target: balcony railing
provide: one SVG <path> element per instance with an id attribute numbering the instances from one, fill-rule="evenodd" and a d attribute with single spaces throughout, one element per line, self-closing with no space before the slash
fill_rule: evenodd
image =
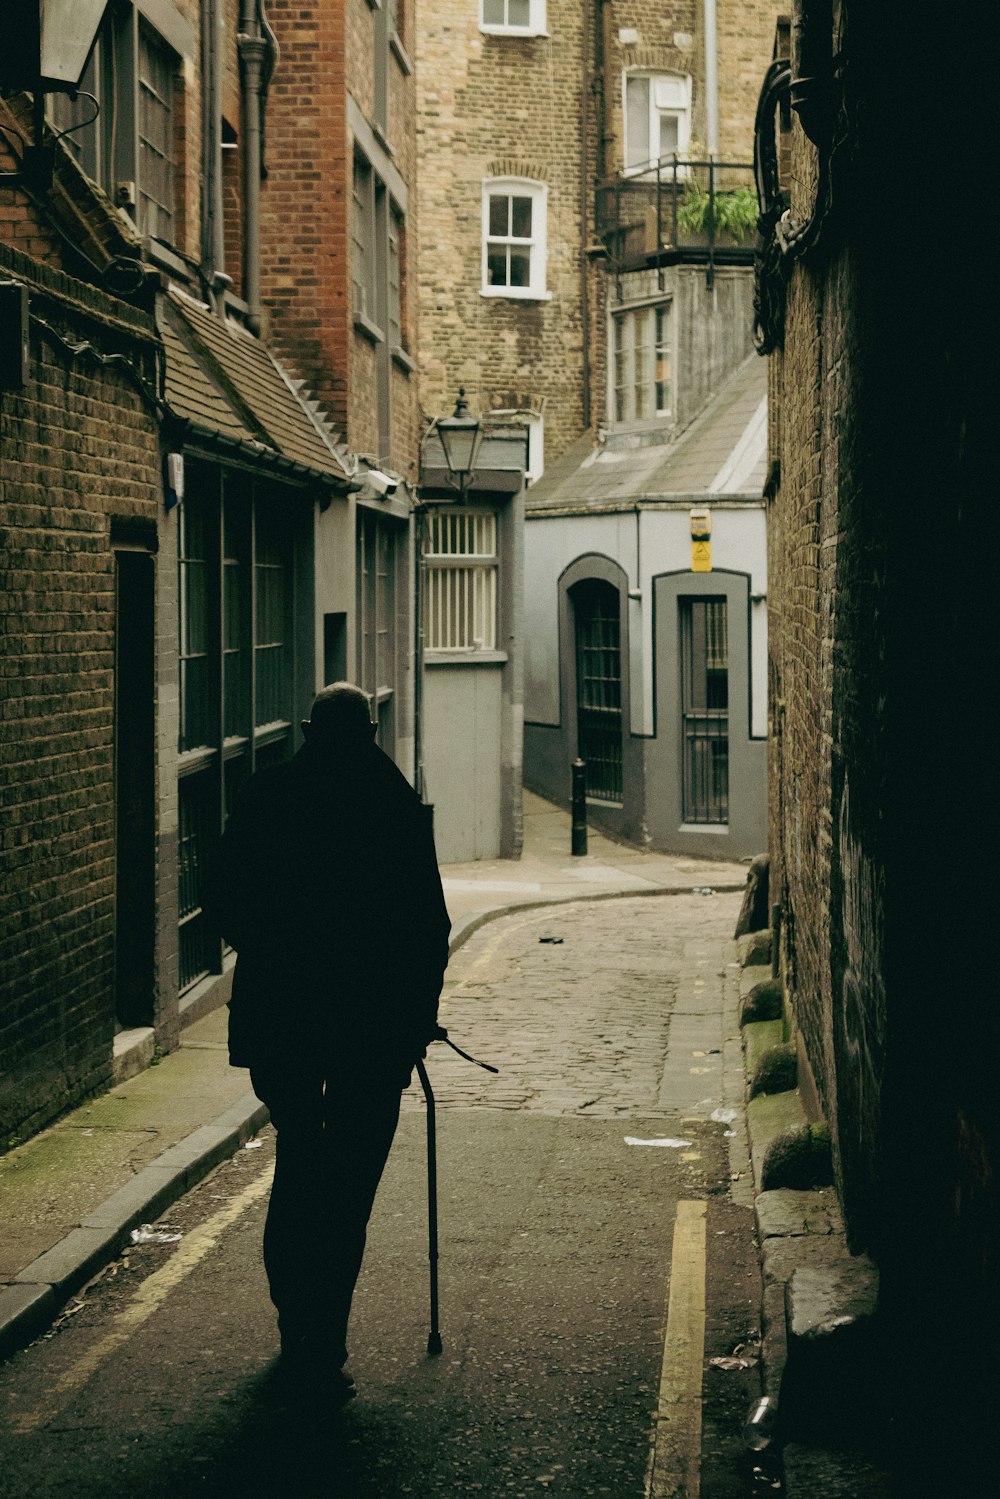
<path id="1" fill-rule="evenodd" d="M 753 164 L 682 160 L 671 155 L 644 170 L 621 175 L 598 184 L 596 204 L 596 228 L 606 248 L 611 268 L 617 271 L 638 267 L 667 252 L 688 251 L 705 252 L 710 265 L 718 255 L 728 261 L 751 260 L 755 239 L 758 210 Z"/>

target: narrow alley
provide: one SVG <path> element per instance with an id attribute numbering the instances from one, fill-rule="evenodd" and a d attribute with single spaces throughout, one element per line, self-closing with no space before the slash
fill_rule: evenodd
<path id="1" fill-rule="evenodd" d="M 0 1494 L 104 1496 L 319 1494 L 375 1499 L 446 1494 L 608 1496 L 614 1499 L 731 1499 L 747 1490 L 739 1442 L 741 1419 L 759 1384 L 753 1345 L 760 1300 L 743 1121 L 735 952 L 736 894 L 674 894 L 514 911 L 476 930 L 451 962 L 442 1015 L 453 1038 L 501 1070 L 495 1078 L 437 1045 L 428 1059 L 438 1103 L 443 1355 L 428 1358 L 424 1102 L 412 1085 L 375 1211 L 350 1334 L 358 1396 L 340 1415 L 303 1410 L 284 1395 L 275 1372 L 277 1340 L 258 1248 L 274 1146 L 269 1127 L 166 1212 L 158 1228 L 171 1242 L 136 1244 L 82 1292 L 52 1333 L 9 1361 L 1 1373 Z M 712 1365 L 742 1344 L 749 1368 Z"/>

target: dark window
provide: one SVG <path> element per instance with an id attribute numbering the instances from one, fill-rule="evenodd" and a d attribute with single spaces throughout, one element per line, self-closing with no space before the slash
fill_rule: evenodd
<path id="1" fill-rule="evenodd" d="M 137 224 L 142 234 L 170 241 L 172 237 L 173 209 L 173 86 L 175 63 L 173 55 L 145 23 L 140 23 L 138 40 L 137 119 L 138 158 L 137 167 Z"/>
<path id="2" fill-rule="evenodd" d="M 399 526 L 370 511 L 358 510 L 357 557 L 358 683 L 371 697 L 373 713 L 379 724 L 379 744 L 391 756 L 395 747 L 395 685 L 397 673 L 396 580 L 396 544 Z"/>
<path id="3" fill-rule="evenodd" d="M 589 580 L 574 586 L 571 596 L 575 615 L 578 755 L 586 762 L 586 780 L 588 797 L 620 803 L 623 795 L 622 758 L 620 599 L 618 590 L 611 584 L 598 580 Z"/>
<path id="4" fill-rule="evenodd" d="M 683 761 L 683 818 L 688 823 L 724 824 L 728 822 L 728 648 L 727 602 L 723 599 L 686 599 L 680 600 L 681 616 Z"/>
<path id="5" fill-rule="evenodd" d="M 177 53 L 139 16 L 137 7 L 125 4 L 109 9 L 81 84 L 81 95 L 74 101 L 65 95 L 50 95 L 46 105 L 51 124 L 58 133 L 77 126 L 64 140 L 84 171 L 105 190 L 114 203 L 131 211 L 141 234 L 171 241 L 174 222 L 174 92 L 179 63 Z"/>
<path id="6" fill-rule="evenodd" d="M 205 923 L 200 902 L 203 874 L 238 788 L 257 767 L 286 758 L 291 751 L 295 666 L 291 626 L 293 541 L 287 496 L 240 473 L 228 473 L 192 462 L 188 464 L 187 493 L 180 512 L 180 780 L 179 784 L 180 978 L 182 990 L 222 966 L 222 946 Z"/>

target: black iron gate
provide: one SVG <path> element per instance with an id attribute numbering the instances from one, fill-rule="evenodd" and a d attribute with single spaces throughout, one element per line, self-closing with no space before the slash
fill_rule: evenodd
<path id="1" fill-rule="evenodd" d="M 618 590 L 612 585 L 599 580 L 588 580 L 572 589 L 576 631 L 577 715 L 578 754 L 586 763 L 587 794 L 593 799 L 621 802 L 623 796 L 621 682 L 620 606 Z"/>
<path id="2" fill-rule="evenodd" d="M 688 823 L 724 824 L 728 822 L 728 630 L 726 599 L 681 599 L 683 775 L 683 818 Z"/>

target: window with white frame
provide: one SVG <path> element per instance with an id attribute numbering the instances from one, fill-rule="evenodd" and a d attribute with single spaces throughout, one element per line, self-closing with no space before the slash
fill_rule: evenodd
<path id="1" fill-rule="evenodd" d="M 480 29 L 487 33 L 525 35 L 546 35 L 546 0 L 480 0 Z"/>
<path id="2" fill-rule="evenodd" d="M 671 303 L 663 303 L 613 313 L 612 353 L 613 420 L 618 424 L 670 417 L 673 404 Z"/>
<path id="3" fill-rule="evenodd" d="M 425 648 L 429 651 L 484 652 L 496 650 L 497 628 L 497 520 L 494 511 L 448 508 L 430 512 L 423 550 L 425 581 L 423 616 Z"/>
<path id="4" fill-rule="evenodd" d="M 691 90 L 689 77 L 681 74 L 658 74 L 628 71 L 624 76 L 625 168 L 628 172 L 647 171 L 659 162 L 685 154 L 689 146 Z"/>
<path id="5" fill-rule="evenodd" d="M 483 273 L 482 290 L 484 294 L 516 298 L 538 298 L 546 296 L 546 229 L 547 189 L 545 184 L 519 179 L 489 179 L 484 183 L 483 206 Z"/>

